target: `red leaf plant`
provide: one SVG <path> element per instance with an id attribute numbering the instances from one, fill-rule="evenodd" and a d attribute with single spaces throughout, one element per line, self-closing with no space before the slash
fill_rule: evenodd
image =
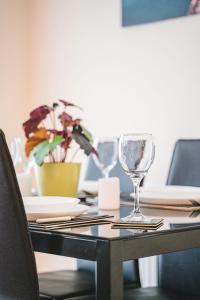
<path id="1" fill-rule="evenodd" d="M 81 124 L 82 120 L 79 118 L 73 118 L 68 109 L 73 107 L 77 109 L 82 110 L 80 107 L 68 101 L 59 98 L 58 102 L 54 102 L 52 106 L 42 105 L 31 111 L 29 119 L 23 123 L 24 132 L 27 139 L 25 146 L 26 154 L 27 156 L 34 155 L 37 163 L 40 165 L 44 163 L 44 161 L 53 162 L 63 162 L 67 161 L 68 155 L 68 150 L 71 148 L 73 140 L 78 146 L 73 156 L 73 159 L 78 150 L 82 149 L 87 156 L 92 153 L 98 156 L 96 151 L 91 144 L 92 140 L 92 134 Z"/>

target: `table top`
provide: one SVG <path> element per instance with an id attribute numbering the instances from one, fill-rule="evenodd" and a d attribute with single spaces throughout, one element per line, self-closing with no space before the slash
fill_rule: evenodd
<path id="1" fill-rule="evenodd" d="M 163 254 L 171 252 L 185 250 L 193 248 L 200 248 L 200 219 L 199 215 L 188 216 L 188 214 L 183 212 L 149 209 L 143 209 L 143 214 L 149 216 L 164 218 L 164 226 L 155 231 L 140 231 L 124 229 L 112 229 L 110 224 L 86 227 L 57 231 L 38 231 L 30 230 L 32 242 L 35 251 L 43 252 L 58 255 L 71 257 L 93 261 L 96 261 L 96 299 L 123 299 L 123 267 L 122 263 L 125 261 L 136 260 L 140 258 Z M 133 208 L 129 206 L 121 206 L 120 210 L 116 211 L 109 211 L 116 219 L 128 215 Z M 172 228 L 172 224 L 182 224 L 181 227 Z M 91 213 L 96 213 L 95 208 L 91 206 Z M 104 214 L 106 211 L 99 211 L 100 214 Z"/>
<path id="2" fill-rule="evenodd" d="M 164 234 L 175 231 L 186 231 L 194 229 L 200 229 L 200 211 L 193 214 L 187 212 L 179 211 L 174 211 L 157 209 L 143 208 L 142 211 L 144 215 L 150 217 L 163 218 L 164 225 L 156 230 L 152 230 L 144 231 L 146 230 L 124 229 L 115 229 L 111 228 L 111 224 L 84 227 L 68 229 L 43 231 L 53 234 L 54 233 L 62 235 L 70 235 L 94 239 L 115 240 L 132 239 L 140 237 Z M 87 213 L 94 214 L 98 213 L 101 214 L 108 214 L 113 216 L 113 220 L 116 220 L 129 214 L 132 209 L 132 206 L 121 206 L 119 210 L 111 210 L 99 211 L 94 207 L 90 207 Z M 42 232 L 42 230 L 39 231 Z"/>

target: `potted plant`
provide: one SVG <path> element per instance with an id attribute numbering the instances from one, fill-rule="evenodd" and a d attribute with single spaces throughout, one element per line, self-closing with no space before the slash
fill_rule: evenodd
<path id="1" fill-rule="evenodd" d="M 87 156 L 92 153 L 98 154 L 91 144 L 92 140 L 92 134 L 81 124 L 82 122 L 80 118 L 74 118 L 69 112 L 69 108 L 81 109 L 80 107 L 68 101 L 59 99 L 50 106 L 46 105 L 42 105 L 31 111 L 29 119 L 23 123 L 23 127 L 26 138 L 25 150 L 27 157 L 32 156 L 38 166 L 38 180 L 40 192 L 41 195 L 51 195 L 76 197 L 80 172 L 80 163 L 73 162 L 76 155 L 81 148 Z M 69 161 L 70 151 L 71 153 L 71 157 Z"/>

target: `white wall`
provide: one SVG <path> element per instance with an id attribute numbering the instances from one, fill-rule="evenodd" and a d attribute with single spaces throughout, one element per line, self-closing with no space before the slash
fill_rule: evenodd
<path id="1" fill-rule="evenodd" d="M 17 136 L 22 134 L 22 123 L 25 119 L 30 108 L 29 103 L 29 96 L 28 65 L 29 46 L 28 37 L 28 16 L 29 8 L 27 0 L 0 0 L 0 76 L 0 128 L 2 128 L 9 137 Z"/>
<path id="2" fill-rule="evenodd" d="M 121 27 L 121 0 L 105 0 L 32 0 L 34 25 L 33 40 L 33 68 L 34 80 L 31 94 L 33 101 L 40 103 L 60 97 L 65 97 L 74 101 L 82 106 L 85 111 L 84 117 L 85 122 L 95 135 L 117 135 L 123 132 L 152 132 L 156 139 L 156 159 L 149 176 L 149 183 L 164 183 L 173 144 L 178 137 L 200 137 L 199 107 L 200 94 L 199 84 L 200 72 L 200 16 L 190 17 L 152 24 L 126 28 Z"/>
<path id="3" fill-rule="evenodd" d="M 85 110 L 84 118 L 87 126 L 97 135 L 113 134 L 117 135 L 123 132 L 138 131 L 152 132 L 156 139 L 156 159 L 148 178 L 150 183 L 164 183 L 174 140 L 180 137 L 199 137 L 200 129 L 199 115 L 200 101 L 199 79 L 200 71 L 200 37 L 199 33 L 200 23 L 200 16 L 182 18 L 164 22 L 126 28 L 121 27 L 121 13 L 120 0 L 101 1 L 93 0 L 0 0 L 0 37 L 1 41 L 0 66 L 0 125 L 8 135 L 16 135 L 21 134 L 21 123 L 27 118 L 29 110 L 37 103 L 45 103 L 59 97 L 65 97 L 80 104 Z"/>

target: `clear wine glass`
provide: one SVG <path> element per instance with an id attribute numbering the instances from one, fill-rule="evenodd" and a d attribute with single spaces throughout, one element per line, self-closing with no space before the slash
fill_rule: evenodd
<path id="1" fill-rule="evenodd" d="M 118 152 L 118 141 L 117 137 L 96 137 L 94 141 L 94 147 L 97 151 L 98 155 L 99 156 L 93 155 L 94 161 L 96 165 L 100 170 L 102 173 L 103 177 L 108 178 L 110 172 L 117 162 Z"/>
<path id="2" fill-rule="evenodd" d="M 123 168 L 126 173 L 131 179 L 133 183 L 134 191 L 134 208 L 130 215 L 122 219 L 124 221 L 128 222 L 142 220 L 145 218 L 141 212 L 139 204 L 139 187 L 141 181 L 147 173 L 150 167 L 153 162 L 155 154 L 155 149 L 154 140 L 151 134 L 141 133 L 143 134 L 125 134 L 121 135 L 119 142 L 119 160 Z"/>
<path id="3" fill-rule="evenodd" d="M 10 152 L 13 162 L 15 169 L 16 172 L 19 173 L 24 172 L 24 169 L 26 169 L 26 162 L 25 153 L 23 148 L 23 144 L 21 138 L 17 137 L 14 137 L 11 141 L 9 145 Z"/>

